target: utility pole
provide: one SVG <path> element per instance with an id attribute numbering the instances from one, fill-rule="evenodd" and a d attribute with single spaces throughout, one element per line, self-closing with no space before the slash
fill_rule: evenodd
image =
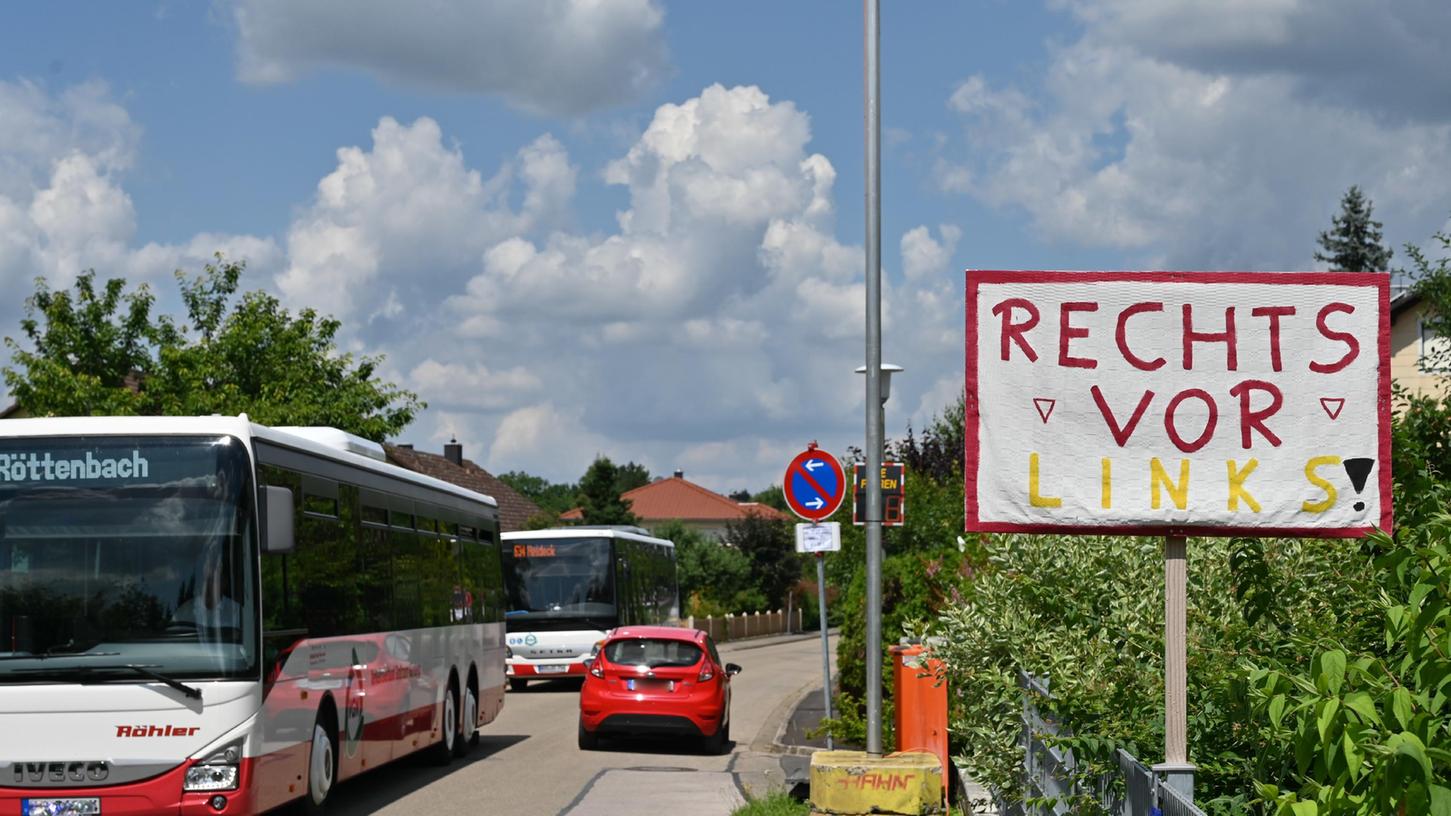
<path id="1" fill-rule="evenodd" d="M 882 756 L 882 663 L 883 657 L 881 625 L 882 497 L 877 480 L 883 461 L 883 406 L 881 387 L 881 339 L 880 96 L 880 13 L 879 0 L 864 0 L 865 34 L 865 94 L 866 232 L 865 236 L 866 340 L 866 415 L 865 419 L 866 467 L 870 486 L 866 493 L 864 525 L 866 541 L 866 663 L 867 753 L 872 756 Z"/>

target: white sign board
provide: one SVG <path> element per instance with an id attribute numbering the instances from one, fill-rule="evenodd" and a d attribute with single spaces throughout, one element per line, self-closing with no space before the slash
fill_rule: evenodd
<path id="1" fill-rule="evenodd" d="M 803 553 L 835 552 L 841 550 L 840 537 L 840 522 L 826 522 L 822 523 L 796 523 L 796 552 Z"/>
<path id="2" fill-rule="evenodd" d="M 1231 535 L 1357 536 L 1392 524 L 1390 455 L 1389 282 L 1385 274 L 1315 273 L 1122 273 L 969 271 L 966 292 L 966 528 L 971 531 Z"/>

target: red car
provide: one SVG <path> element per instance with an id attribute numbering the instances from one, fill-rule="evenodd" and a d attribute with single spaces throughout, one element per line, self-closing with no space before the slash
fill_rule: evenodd
<path id="1" fill-rule="evenodd" d="M 704 631 L 663 626 L 622 627 L 609 633 L 591 662 L 580 694 L 579 747 L 584 750 L 596 750 L 601 736 L 686 736 L 700 739 L 709 753 L 721 753 L 729 743 L 730 678 L 742 670 L 737 664 L 722 664 L 714 643 Z"/>

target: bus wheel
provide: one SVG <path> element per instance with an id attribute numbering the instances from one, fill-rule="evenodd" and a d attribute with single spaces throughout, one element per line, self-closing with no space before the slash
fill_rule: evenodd
<path id="1" fill-rule="evenodd" d="M 452 760 L 459 737 L 458 694 L 456 681 L 451 680 L 443 700 L 443 716 L 441 724 L 442 740 L 433 747 L 433 759 L 436 765 L 446 765 Z"/>
<path id="2" fill-rule="evenodd" d="M 515 692 L 523 692 L 527 687 L 528 681 L 520 678 L 509 678 L 509 690 Z"/>
<path id="3" fill-rule="evenodd" d="M 470 686 L 464 692 L 462 716 L 457 735 L 454 741 L 454 756 L 459 757 L 464 757 L 478 741 L 478 736 L 476 728 L 478 707 L 476 691 Z"/>
<path id="4" fill-rule="evenodd" d="M 317 813 L 322 812 L 335 781 L 337 766 L 336 740 L 326 711 L 321 711 L 315 724 L 310 749 L 308 768 L 308 786 L 304 801 L 304 811 L 308 813 Z"/>

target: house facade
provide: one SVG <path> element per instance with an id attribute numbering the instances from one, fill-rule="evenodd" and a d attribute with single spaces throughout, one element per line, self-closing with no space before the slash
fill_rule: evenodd
<path id="1" fill-rule="evenodd" d="M 1412 292 L 1405 292 L 1393 298 L 1391 306 L 1391 375 L 1393 383 L 1417 394 L 1440 396 L 1445 394 L 1446 377 L 1451 370 L 1437 368 L 1437 357 L 1451 363 L 1451 354 L 1441 355 L 1437 353 L 1451 347 L 1447 340 L 1430 332 L 1425 325 L 1425 305 L 1419 296 Z"/>

